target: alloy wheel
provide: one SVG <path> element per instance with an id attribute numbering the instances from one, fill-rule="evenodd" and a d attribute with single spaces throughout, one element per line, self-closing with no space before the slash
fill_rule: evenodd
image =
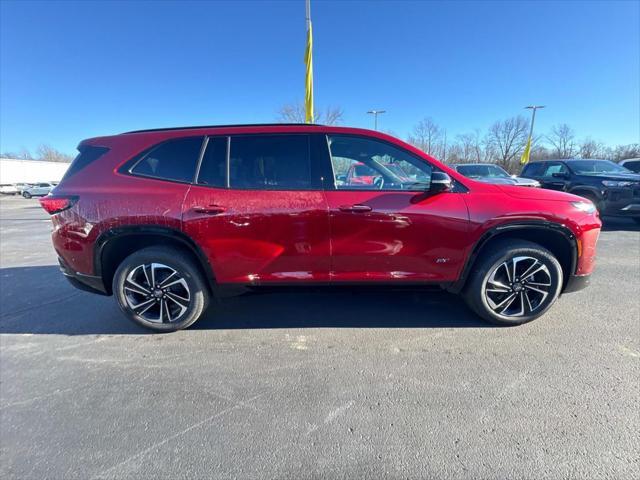
<path id="1" fill-rule="evenodd" d="M 151 323 L 171 323 L 178 322 L 187 311 L 191 301 L 191 294 L 187 282 L 175 269 L 160 263 L 149 263 L 140 265 L 132 269 L 125 279 L 122 289 L 128 306 L 137 316 Z"/>
<path id="2" fill-rule="evenodd" d="M 543 306 L 545 300 L 550 294 L 554 288 L 551 275 L 548 267 L 536 258 L 528 256 L 517 256 L 498 265 L 491 273 L 484 285 L 484 294 L 487 304 L 496 314 L 506 317 L 521 317 L 531 315 Z"/>

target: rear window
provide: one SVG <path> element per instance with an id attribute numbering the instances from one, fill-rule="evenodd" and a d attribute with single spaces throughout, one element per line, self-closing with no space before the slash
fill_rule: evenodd
<path id="1" fill-rule="evenodd" d="M 69 167 L 63 177 L 64 181 L 98 159 L 108 152 L 109 148 L 98 146 L 84 145 L 79 147 L 79 152 L 78 154 Z"/>
<path id="2" fill-rule="evenodd" d="M 541 174 L 543 170 L 545 164 L 541 163 L 530 163 L 526 165 L 525 166 L 522 172 L 522 175 L 535 176 L 541 176 Z"/>
<path id="3" fill-rule="evenodd" d="M 167 141 L 155 147 L 140 159 L 130 170 L 132 174 L 167 180 L 183 182 L 189 182 L 193 181 L 195 174 L 196 166 L 200 153 L 202 145 L 203 137 L 188 137 Z"/>

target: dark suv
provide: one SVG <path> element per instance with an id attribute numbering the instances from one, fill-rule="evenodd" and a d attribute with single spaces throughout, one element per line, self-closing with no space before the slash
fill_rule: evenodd
<path id="1" fill-rule="evenodd" d="M 162 332 L 188 327 L 202 315 L 212 297 L 234 290 L 266 286 L 384 284 L 407 285 L 433 285 L 461 294 L 472 309 L 488 321 L 511 325 L 531 321 L 546 312 L 561 293 L 584 288 L 594 267 L 595 250 L 601 224 L 593 203 L 566 193 L 484 184 L 465 177 L 397 138 L 368 130 L 310 125 L 245 125 L 147 130 L 85 140 L 61 184 L 40 203 L 53 217 L 53 242 L 63 273 L 76 287 L 116 297 L 124 313 L 140 325 Z M 355 166 L 367 166 L 372 182 L 358 184 L 339 181 Z"/>
<path id="2" fill-rule="evenodd" d="M 613 162 L 606 160 L 582 159 L 572 159 L 568 160 L 551 160 L 535 162 L 527 164 L 522 171 L 521 176 L 537 180 L 544 188 L 568 192 L 591 200 L 596 206 L 602 215 L 626 216 L 632 218 L 640 224 L 640 175 L 633 172 Z"/>

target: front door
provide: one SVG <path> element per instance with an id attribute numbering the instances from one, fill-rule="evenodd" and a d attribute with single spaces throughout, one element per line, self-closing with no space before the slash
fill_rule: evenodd
<path id="1" fill-rule="evenodd" d="M 343 135 L 329 135 L 328 141 L 334 178 L 334 182 L 325 182 L 326 194 L 330 215 L 332 261 L 331 268 L 333 281 L 357 281 L 394 280 L 444 282 L 456 280 L 463 263 L 467 231 L 469 226 L 467 209 L 461 193 L 449 192 L 429 195 L 428 190 L 433 167 L 427 161 L 408 151 L 384 141 L 368 137 Z M 353 182 L 348 172 L 365 167 L 372 178 L 370 183 Z"/>
<path id="2" fill-rule="evenodd" d="M 256 135 L 209 137 L 197 177 L 185 200 L 183 222 L 186 233 L 196 240 L 209 259 L 218 283 L 232 283 L 255 284 L 309 281 L 328 281 L 330 264 L 328 210 L 319 175 L 312 163 L 310 136 L 306 135 Z"/>
<path id="3" fill-rule="evenodd" d="M 539 180 L 543 188 L 562 191 L 566 191 L 569 177 L 569 171 L 563 162 L 550 162 L 546 164 Z"/>

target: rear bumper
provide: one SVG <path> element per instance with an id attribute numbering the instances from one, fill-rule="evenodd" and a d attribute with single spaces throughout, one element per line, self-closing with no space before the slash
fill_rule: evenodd
<path id="1" fill-rule="evenodd" d="M 587 288 L 590 284 L 591 278 L 591 274 L 587 275 L 571 275 L 568 280 L 566 285 L 562 293 L 570 293 L 579 291 Z"/>
<path id="2" fill-rule="evenodd" d="M 109 294 L 106 289 L 103 282 L 102 277 L 87 275 L 75 272 L 66 264 L 63 259 L 59 257 L 58 260 L 61 271 L 65 277 L 75 288 L 92 293 L 108 296 Z"/>

